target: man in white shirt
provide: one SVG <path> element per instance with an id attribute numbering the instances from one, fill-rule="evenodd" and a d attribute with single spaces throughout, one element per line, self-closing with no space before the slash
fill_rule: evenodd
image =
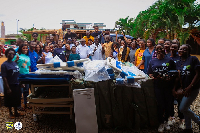
<path id="1" fill-rule="evenodd" d="M 81 45 L 78 45 L 77 48 L 77 54 L 79 54 L 81 59 L 89 58 L 90 52 L 90 48 L 84 43 L 86 42 L 85 39 L 82 38 L 80 41 Z"/>
<path id="2" fill-rule="evenodd" d="M 90 49 L 92 60 L 103 60 L 103 53 L 101 43 L 100 45 L 98 37 L 95 37 L 94 40 L 94 45 L 93 43 L 90 47 Z"/>

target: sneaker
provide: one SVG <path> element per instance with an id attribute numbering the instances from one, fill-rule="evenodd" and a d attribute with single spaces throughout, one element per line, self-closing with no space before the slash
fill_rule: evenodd
<path id="1" fill-rule="evenodd" d="M 164 123 L 164 127 L 166 130 L 170 130 L 170 126 L 169 126 L 168 122 L 165 121 Z"/>
<path id="2" fill-rule="evenodd" d="M 160 126 L 158 128 L 158 132 L 163 132 L 164 130 L 164 124 L 160 124 Z"/>
<path id="3" fill-rule="evenodd" d="M 185 122 L 183 121 L 179 123 L 179 128 L 184 130 L 185 128 Z"/>
<path id="4" fill-rule="evenodd" d="M 168 125 L 170 126 L 174 125 L 175 122 L 175 118 L 171 117 L 170 117 L 168 121 Z"/>

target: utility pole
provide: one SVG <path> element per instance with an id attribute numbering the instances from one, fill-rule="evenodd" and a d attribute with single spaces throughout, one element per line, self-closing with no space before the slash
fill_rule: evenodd
<path id="1" fill-rule="evenodd" d="M 18 21 L 20 20 L 16 19 L 17 23 L 17 35 L 18 33 Z"/>

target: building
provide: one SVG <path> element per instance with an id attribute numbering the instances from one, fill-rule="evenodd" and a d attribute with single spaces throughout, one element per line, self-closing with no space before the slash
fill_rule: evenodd
<path id="1" fill-rule="evenodd" d="M 17 36 L 19 36 L 19 34 L 15 34 L 5 35 L 5 28 L 3 20 L 1 23 L 1 34 L 0 43 L 3 44 L 14 44 L 12 43 L 16 42 Z"/>
<path id="2" fill-rule="evenodd" d="M 106 30 L 104 28 L 107 26 L 103 24 L 105 23 L 76 23 L 76 21 L 72 20 L 62 20 L 62 23 L 60 23 L 64 29 L 63 30 L 67 29 L 76 30 L 93 30 L 94 29 L 93 26 L 98 26 L 99 28 L 99 30 Z"/>
<path id="3" fill-rule="evenodd" d="M 1 38 L 5 38 L 5 28 L 3 20 L 1 23 Z"/>

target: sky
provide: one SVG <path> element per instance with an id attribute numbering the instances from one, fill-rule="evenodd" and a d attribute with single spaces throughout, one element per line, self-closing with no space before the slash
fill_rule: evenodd
<path id="1" fill-rule="evenodd" d="M 78 23 L 96 23 L 94 22 L 104 23 L 106 26 L 106 28 L 113 29 L 115 25 L 115 21 L 116 21 L 120 18 L 124 18 L 128 16 L 132 18 L 136 17 L 140 11 L 146 10 L 150 6 L 157 0 L 0 0 L 1 4 L 0 11 L 0 22 L 3 21 L 5 26 L 6 34 L 17 34 L 17 21 L 18 19 L 18 29 L 22 28 L 25 29 L 29 29 L 33 27 L 33 26 L 38 29 L 44 28 L 47 29 L 60 29 L 62 20 L 74 20 Z M 200 2 L 200 0 L 196 1 Z"/>

